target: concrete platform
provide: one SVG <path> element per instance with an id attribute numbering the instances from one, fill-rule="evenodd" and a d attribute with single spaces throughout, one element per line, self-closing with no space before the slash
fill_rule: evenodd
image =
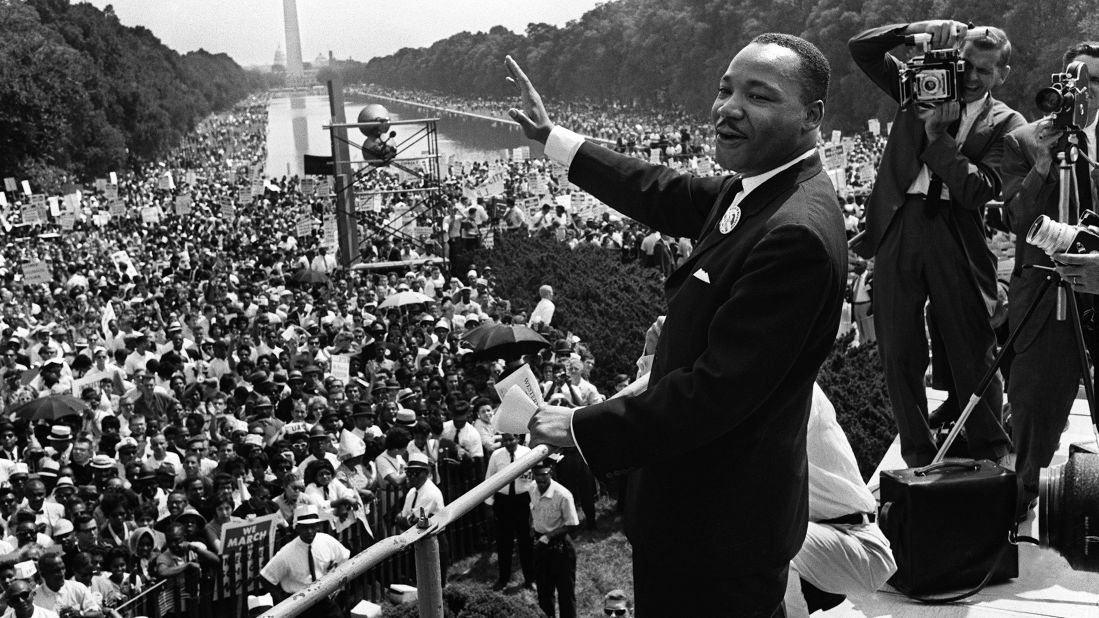
<path id="1" fill-rule="evenodd" d="M 872 595 L 854 596 L 832 610 L 813 615 L 831 617 L 863 617 L 880 616 L 903 617 L 963 617 L 1044 616 L 1072 618 L 1099 618 L 1099 573 L 1074 572 L 1064 559 L 1054 551 L 1025 544 L 1019 546 L 1020 576 L 1010 582 L 986 587 L 981 593 L 953 605 L 941 606 L 926 605 L 909 599 L 888 586 Z M 1082 397 L 1075 402 L 1070 417 L 1069 427 L 1063 435 L 1054 464 L 1066 461 L 1069 444 L 1076 442 L 1095 441 L 1086 401 Z M 902 469 L 906 467 L 900 455 L 899 442 L 895 439 L 875 473 L 870 485 L 872 491 L 877 495 L 877 479 L 881 470 Z M 1032 512 L 1027 521 L 1020 525 L 1019 534 L 1037 537 L 1036 515 Z M 929 408 L 934 409 L 943 399 L 946 393 L 928 389 Z"/>

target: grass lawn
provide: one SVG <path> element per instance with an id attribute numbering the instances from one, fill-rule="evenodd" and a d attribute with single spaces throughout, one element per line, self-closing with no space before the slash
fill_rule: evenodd
<path id="1" fill-rule="evenodd" d="M 622 530 L 622 519 L 614 510 L 614 502 L 602 495 L 597 502 L 597 531 L 586 530 L 582 512 L 580 529 L 573 535 L 577 556 L 576 591 L 578 616 L 602 615 L 602 596 L 611 589 L 622 588 L 632 599 L 633 595 L 631 548 Z M 495 550 L 491 549 L 477 556 L 470 557 L 452 564 L 448 572 L 448 583 L 463 583 L 491 588 L 497 577 Z M 522 588 L 522 579 L 517 552 L 513 559 L 512 583 L 501 594 L 518 596 L 531 607 L 537 607 L 537 593 Z"/>

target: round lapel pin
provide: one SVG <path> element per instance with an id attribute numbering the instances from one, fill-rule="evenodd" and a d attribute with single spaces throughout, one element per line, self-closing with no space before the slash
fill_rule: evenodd
<path id="1" fill-rule="evenodd" d="M 730 206 L 721 219 L 719 225 L 719 229 L 722 234 L 728 234 L 735 228 L 739 221 L 741 216 L 741 211 L 739 206 Z"/>

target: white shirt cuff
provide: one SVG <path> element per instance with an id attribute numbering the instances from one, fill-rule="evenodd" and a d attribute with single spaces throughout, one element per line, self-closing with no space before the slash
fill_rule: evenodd
<path id="1" fill-rule="evenodd" d="M 576 411 L 578 411 L 583 408 L 576 408 L 570 418 L 570 427 L 569 429 L 573 439 L 576 447 L 580 455 L 587 465 L 587 460 L 580 448 L 574 429 L 574 424 Z"/>
<path id="2" fill-rule="evenodd" d="M 580 146 L 584 141 L 583 137 L 569 130 L 559 126 L 554 126 L 548 138 L 544 149 L 545 155 L 553 161 L 568 168 Z"/>

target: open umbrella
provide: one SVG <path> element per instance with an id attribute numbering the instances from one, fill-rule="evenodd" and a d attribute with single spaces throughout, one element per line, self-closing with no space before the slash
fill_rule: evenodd
<path id="1" fill-rule="evenodd" d="M 294 272 L 290 277 L 291 280 L 300 284 L 324 284 L 329 282 L 329 278 L 325 273 L 310 269 L 304 268 Z"/>
<path id="2" fill-rule="evenodd" d="M 396 308 L 417 304 L 423 304 L 435 301 L 435 299 L 419 292 L 409 291 L 401 291 L 386 297 L 379 306 L 380 309 L 398 307 Z"/>
<path id="3" fill-rule="evenodd" d="M 9 412 L 17 418 L 23 418 L 29 420 L 44 420 L 53 421 L 68 416 L 82 414 L 86 406 L 84 402 L 70 395 L 60 394 L 38 398 L 15 407 Z"/>
<path id="4" fill-rule="evenodd" d="M 506 360 L 516 359 L 526 354 L 533 354 L 550 345 L 548 341 L 537 332 L 524 325 L 487 324 L 473 329 L 462 335 L 462 339 L 470 343 L 474 352 L 474 358 L 502 358 Z"/>

